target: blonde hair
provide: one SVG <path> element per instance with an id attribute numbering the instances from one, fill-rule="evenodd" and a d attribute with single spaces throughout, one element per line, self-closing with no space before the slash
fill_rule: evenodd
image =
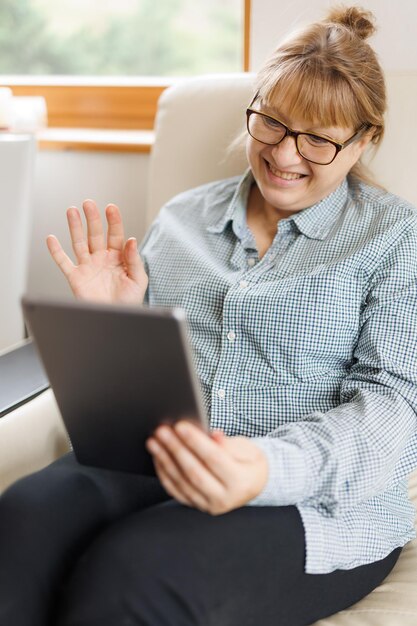
<path id="1" fill-rule="evenodd" d="M 307 26 L 291 35 L 280 44 L 258 73 L 254 88 L 264 103 L 280 108 L 281 102 L 292 115 L 325 126 L 338 126 L 357 130 L 364 124 L 369 124 L 372 142 L 375 146 L 381 141 L 384 134 L 384 116 L 386 109 L 386 92 L 384 76 L 375 52 L 365 40 L 376 31 L 372 13 L 361 8 L 339 6 L 331 9 L 325 19 Z M 357 162 L 349 174 L 367 182 L 374 182 L 362 163 Z"/>

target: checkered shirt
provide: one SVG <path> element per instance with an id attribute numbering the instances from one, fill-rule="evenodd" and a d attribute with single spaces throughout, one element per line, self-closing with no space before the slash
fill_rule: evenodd
<path id="1" fill-rule="evenodd" d="M 226 434 L 249 436 L 264 452 L 269 462 L 269 480 L 263 492 L 248 504 L 260 506 L 296 505 L 300 513 L 306 536 L 306 573 L 325 573 L 338 569 L 348 569 L 381 559 L 414 537 L 414 509 L 407 495 L 407 476 L 417 465 L 417 211 L 405 201 L 382 190 L 346 179 L 331 195 L 301 212 L 279 221 L 274 241 L 261 260 L 246 221 L 246 205 L 253 178 L 250 170 L 243 176 L 208 184 L 181 194 L 163 207 L 140 248 L 149 277 L 147 300 L 150 306 L 181 307 L 187 311 L 191 342 L 211 428 L 223 429 Z"/>

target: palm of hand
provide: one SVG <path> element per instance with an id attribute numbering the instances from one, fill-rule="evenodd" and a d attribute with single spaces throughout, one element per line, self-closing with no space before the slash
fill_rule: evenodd
<path id="1" fill-rule="evenodd" d="M 94 202 L 85 200 L 83 207 L 87 223 L 87 239 L 85 236 L 79 210 L 71 207 L 67 213 L 69 229 L 73 248 L 78 264 L 74 264 L 64 251 L 55 236 L 49 236 L 47 242 L 49 250 L 54 260 L 66 277 L 74 294 L 77 298 L 99 302 L 140 304 L 143 300 L 147 287 L 148 279 L 137 250 L 136 240 L 132 238 L 125 242 L 122 222 L 119 210 L 115 205 L 108 205 L 106 209 L 106 217 L 108 225 L 107 242 L 105 240 L 103 227 L 99 212 Z"/>
<path id="2" fill-rule="evenodd" d="M 143 298 L 144 290 L 129 276 L 121 252 L 113 250 L 101 250 L 90 254 L 89 262 L 80 263 L 68 277 L 69 283 L 74 294 L 77 298 L 90 300 L 98 302 L 118 302 L 123 303 L 140 302 Z"/>

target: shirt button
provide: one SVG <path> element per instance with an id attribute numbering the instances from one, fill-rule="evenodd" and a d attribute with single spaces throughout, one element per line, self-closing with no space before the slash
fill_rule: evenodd
<path id="1" fill-rule="evenodd" d="M 256 261 L 257 260 L 253 257 L 251 257 L 247 259 L 247 264 L 249 267 L 253 267 L 255 265 Z"/>
<path id="2" fill-rule="evenodd" d="M 223 389 L 219 389 L 217 392 L 217 394 L 220 399 L 224 399 L 226 394 L 225 390 Z"/>
<path id="3" fill-rule="evenodd" d="M 248 287 L 248 281 L 244 280 L 241 280 L 239 283 L 240 287 L 244 288 Z"/>
<path id="4" fill-rule="evenodd" d="M 230 342 L 233 342 L 235 340 L 236 336 L 235 332 L 232 330 L 228 332 L 227 337 Z"/>

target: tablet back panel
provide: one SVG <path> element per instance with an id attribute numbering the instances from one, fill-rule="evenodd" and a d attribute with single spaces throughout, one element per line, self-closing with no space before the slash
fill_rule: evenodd
<path id="1" fill-rule="evenodd" d="M 185 315 L 181 310 L 159 310 L 142 307 L 118 307 L 80 302 L 52 302 L 25 297 L 22 301 L 25 316 L 41 357 L 70 437 L 75 454 L 80 463 L 136 473 L 154 474 L 153 463 L 144 446 L 146 438 L 161 421 L 169 422 L 183 416 L 198 420 L 206 424 L 200 395 L 187 342 Z"/>

